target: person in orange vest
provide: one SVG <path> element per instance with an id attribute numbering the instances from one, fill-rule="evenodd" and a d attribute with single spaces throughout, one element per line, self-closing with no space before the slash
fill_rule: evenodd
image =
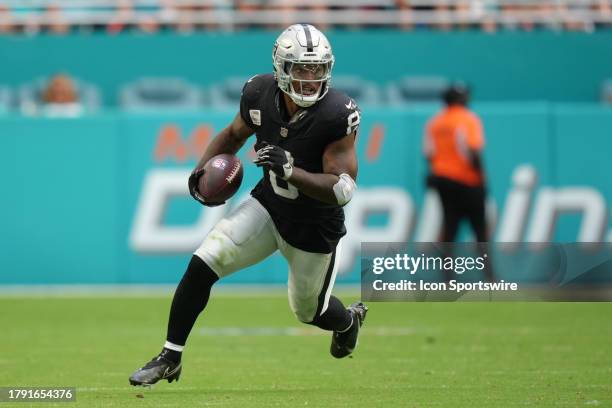
<path id="1" fill-rule="evenodd" d="M 441 242 L 451 242 L 455 240 L 460 223 L 464 219 L 468 219 L 478 243 L 488 241 L 485 213 L 485 200 L 486 196 L 485 177 L 482 160 L 482 152 L 485 142 L 482 123 L 479 117 L 467 107 L 469 100 L 469 89 L 460 83 L 449 87 L 443 94 L 445 107 L 427 122 L 424 138 L 424 152 L 429 164 L 428 186 L 439 193 L 443 209 L 443 228 L 440 239 Z"/>

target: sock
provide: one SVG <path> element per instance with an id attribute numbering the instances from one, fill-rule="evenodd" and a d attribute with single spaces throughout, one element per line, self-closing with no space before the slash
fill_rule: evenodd
<path id="1" fill-rule="evenodd" d="M 177 345 L 170 342 L 166 341 L 160 355 L 178 364 L 181 360 L 182 353 L 184 346 Z"/>
<path id="2" fill-rule="evenodd" d="M 164 345 L 164 349 L 166 349 L 177 352 L 182 353 L 184 346 L 178 345 L 175 344 L 168 341 L 166 341 Z"/>
<path id="3" fill-rule="evenodd" d="M 314 325 L 324 330 L 344 332 L 351 327 L 353 319 L 351 313 L 347 310 L 339 299 L 332 295 L 331 294 L 329 301 L 327 310 L 322 315 L 316 316 L 310 324 Z"/>
<path id="4" fill-rule="evenodd" d="M 177 350 L 177 348 L 185 345 L 188 336 L 199 314 L 203 311 L 207 304 L 212 286 L 219 278 L 209 266 L 202 260 L 198 257 L 194 255 L 191 260 L 186 271 L 175 292 L 171 307 L 168 325 L 167 338 L 167 342 L 164 348 L 171 352 L 177 353 L 180 362 L 180 354 L 182 350 Z M 170 342 L 170 348 L 167 347 Z"/>
<path id="5" fill-rule="evenodd" d="M 177 351 L 163 347 L 162 352 L 161 351 L 160 356 L 164 357 L 169 360 L 173 362 L 178 364 L 181 360 L 182 352 Z"/>

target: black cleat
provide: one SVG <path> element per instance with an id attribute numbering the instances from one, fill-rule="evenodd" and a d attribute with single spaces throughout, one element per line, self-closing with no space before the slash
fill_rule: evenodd
<path id="1" fill-rule="evenodd" d="M 365 319 L 368 308 L 361 302 L 355 302 L 346 309 L 352 314 L 353 323 L 350 328 L 343 332 L 339 332 L 333 331 L 332 340 L 330 352 L 334 358 L 342 358 L 351 354 L 357 346 L 359 331 Z"/>
<path id="2" fill-rule="evenodd" d="M 165 357 L 163 352 L 162 352 L 143 367 L 139 369 L 130 376 L 129 381 L 131 385 L 138 386 L 150 386 L 166 378 L 170 384 L 174 380 L 178 381 L 182 370 L 182 366 L 180 362 L 178 363 L 172 361 Z"/>

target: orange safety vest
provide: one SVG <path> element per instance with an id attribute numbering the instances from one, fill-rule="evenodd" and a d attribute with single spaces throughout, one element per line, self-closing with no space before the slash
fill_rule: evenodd
<path id="1" fill-rule="evenodd" d="M 481 151 L 484 146 L 484 138 L 482 124 L 478 116 L 462 106 L 450 106 L 433 117 L 427 124 L 424 139 L 424 154 L 429 158 L 431 165 L 431 171 L 433 175 L 447 178 L 466 185 L 475 187 L 483 184 L 481 173 L 473 167 L 468 154 L 470 150 Z"/>

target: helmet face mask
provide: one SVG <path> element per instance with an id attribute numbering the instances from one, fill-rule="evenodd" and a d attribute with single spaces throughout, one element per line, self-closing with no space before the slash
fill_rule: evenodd
<path id="1" fill-rule="evenodd" d="M 300 103 L 310 100 L 306 98 L 317 98 L 315 102 L 325 96 L 321 91 L 329 83 L 331 63 L 295 63 L 291 62 L 286 64 L 286 71 L 290 77 L 290 86 L 291 94 L 297 95 Z"/>
<path id="2" fill-rule="evenodd" d="M 311 106 L 325 96 L 329 88 L 334 60 L 330 44 L 326 37 L 312 25 L 297 24 L 289 27 L 279 36 L 275 43 L 272 55 L 274 71 L 274 75 L 280 89 L 290 97 L 298 106 L 305 107 Z"/>

